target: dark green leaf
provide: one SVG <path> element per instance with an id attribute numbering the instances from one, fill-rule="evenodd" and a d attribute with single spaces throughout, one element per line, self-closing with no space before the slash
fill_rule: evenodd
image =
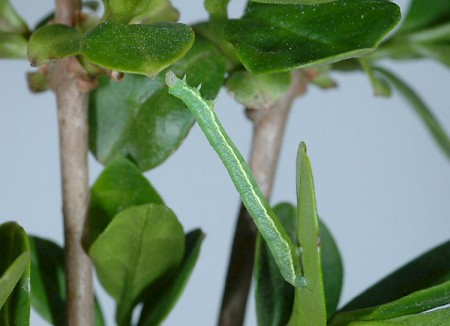
<path id="1" fill-rule="evenodd" d="M 322 271 L 327 315 L 327 319 L 330 319 L 334 314 L 338 306 L 342 288 L 344 275 L 342 258 L 336 243 L 331 233 L 323 222 L 319 219 L 320 233 L 321 259 L 322 265 Z"/>
<path id="2" fill-rule="evenodd" d="M 89 253 L 95 265 L 98 277 L 105 290 L 118 302 L 118 308 L 116 312 L 116 320 L 119 325 L 128 325 L 131 319 L 131 312 L 145 289 L 160 278 L 174 272 L 181 262 L 184 253 L 185 237 L 181 226 L 173 212 L 165 206 L 156 204 L 148 204 L 140 206 L 134 206 L 124 210 L 115 217 L 105 230 L 90 247 Z"/>
<path id="3" fill-rule="evenodd" d="M 394 301 L 378 306 L 366 308 L 358 310 L 349 311 L 338 313 L 332 320 L 331 325 L 335 326 L 346 325 L 351 321 L 378 320 L 382 320 L 391 319 L 397 317 L 421 313 L 428 310 L 446 305 L 450 302 L 450 281 L 445 282 L 445 283 L 414 292 Z"/>
<path id="4" fill-rule="evenodd" d="M 102 23 L 86 34 L 82 48 L 82 53 L 93 63 L 106 68 L 118 71 L 134 73 L 149 76 L 153 76 L 174 62 L 182 58 L 191 47 L 194 41 L 194 34 L 189 26 L 183 24 L 163 23 L 159 23 L 151 25 L 139 25 L 135 24 L 129 25 L 118 23 Z"/>
<path id="5" fill-rule="evenodd" d="M 229 21 L 225 31 L 225 36 L 235 47 L 239 57 L 247 69 L 256 73 L 283 71 L 315 64 L 333 62 L 366 54 L 373 50 L 381 41 L 386 34 L 397 24 L 400 18 L 400 12 L 398 6 L 390 2 L 382 0 L 348 0 L 326 3 L 319 5 L 297 5 L 261 4 L 251 3 L 242 19 Z"/>
<path id="6" fill-rule="evenodd" d="M 443 21 L 447 21 L 450 17 L 450 1 L 446 0 L 433 0 L 431 4 L 429 0 L 412 0 L 409 10 L 403 23 L 401 27 L 397 33 L 402 34 L 421 29 L 421 28 L 432 25 L 438 22 Z"/>
<path id="7" fill-rule="evenodd" d="M 238 102 L 242 104 L 247 108 L 252 109 L 268 109 L 273 106 L 278 99 L 289 89 L 291 78 L 288 72 L 283 73 L 256 75 L 246 71 L 238 71 L 231 74 L 226 83 L 226 86 L 231 96 Z"/>
<path id="8" fill-rule="evenodd" d="M 182 293 L 187 283 L 199 256 L 202 242 L 204 238 L 204 234 L 198 229 L 188 233 L 186 236 L 185 246 L 186 250 L 181 264 L 176 273 L 176 275 L 165 282 L 158 282 L 147 290 L 145 292 L 143 302 L 144 304 L 138 325 L 141 326 L 149 326 L 158 325 L 164 320 L 175 305 Z"/>
<path id="9" fill-rule="evenodd" d="M 250 0 L 253 2 L 263 3 L 276 4 L 289 4 L 308 5 L 312 5 L 326 3 L 336 1 L 338 0 Z"/>
<path id="10" fill-rule="evenodd" d="M 255 296 L 258 325 L 271 326 L 285 326 L 289 320 L 294 300 L 294 288 L 284 280 L 266 243 L 259 234 L 256 241 L 255 262 Z M 274 207 L 274 211 L 280 222 L 295 244 L 297 241 L 297 233 L 296 209 L 293 205 L 286 203 L 282 203 Z"/>
<path id="11" fill-rule="evenodd" d="M 170 0 L 152 0 L 145 11 L 132 19 L 132 23 L 151 24 L 161 22 L 177 22 L 180 15 L 178 10 L 172 6 Z"/>
<path id="12" fill-rule="evenodd" d="M 193 117 L 182 101 L 168 94 L 164 79 L 164 73 L 153 79 L 142 76 L 127 75 L 124 81 L 120 83 L 101 78 L 99 87 L 91 93 L 89 114 L 90 126 L 90 148 L 98 160 L 104 163 L 109 163 L 119 155 L 129 158 L 142 170 L 148 170 L 160 164 L 165 160 L 176 150 L 188 133 L 194 122 Z M 196 85 L 202 83 L 202 95 L 210 99 L 214 99 L 223 83 L 225 70 L 225 60 L 213 46 L 205 41 L 197 40 L 192 48 L 185 57 L 169 68 L 179 75 L 187 74 L 189 83 Z"/>
<path id="13" fill-rule="evenodd" d="M 28 58 L 32 66 L 38 66 L 50 62 L 50 61 L 79 54 L 81 49 L 82 35 L 75 29 L 66 25 L 56 24 L 44 26 L 36 30 L 30 37 L 28 49 Z"/>
<path id="14" fill-rule="evenodd" d="M 0 300 L 0 325 L 9 325 L 28 326 L 30 317 L 30 247 L 28 237 L 24 230 L 17 224 L 13 222 L 8 222 L 0 225 Z"/>
<path id="15" fill-rule="evenodd" d="M 27 50 L 28 44 L 26 39 L 22 35 L 10 33 L 6 33 L 0 32 L 0 58 L 23 59 L 27 59 Z"/>
<path id="16" fill-rule="evenodd" d="M 449 137 L 427 106 L 415 92 L 412 88 L 396 76 L 393 73 L 381 68 L 376 68 L 376 71 L 380 73 L 392 83 L 392 84 L 408 102 L 422 120 L 437 143 L 445 154 L 450 158 L 450 139 Z"/>
<path id="17" fill-rule="evenodd" d="M 344 311 L 364 308 L 379 305 L 396 300 L 413 292 L 450 280 L 450 241 L 445 243 L 425 253 L 378 282 L 351 301 L 343 308 Z"/>
<path id="18" fill-rule="evenodd" d="M 306 151 L 306 145 L 301 143 L 298 150 L 297 157 L 297 188 L 298 208 L 297 212 L 298 226 L 298 240 L 301 247 L 301 258 L 303 265 L 303 271 L 307 282 L 306 287 L 296 288 L 292 314 L 288 324 L 289 326 L 304 325 L 313 325 L 322 326 L 326 325 L 327 317 L 322 272 L 322 267 L 320 251 L 320 242 L 319 225 L 316 204 L 313 178 L 311 167 Z"/>
<path id="19" fill-rule="evenodd" d="M 440 326 L 447 325 L 450 319 L 450 307 L 445 309 L 441 309 L 434 311 L 421 314 L 403 316 L 389 320 L 391 322 L 397 323 L 402 325 L 417 326 Z"/>
<path id="20" fill-rule="evenodd" d="M 42 317 L 50 323 L 54 325 L 66 325 L 65 311 L 66 291 L 66 282 L 64 266 L 64 252 L 62 248 L 51 241 L 34 236 L 30 237 L 31 257 L 31 284 L 32 288 L 31 297 L 31 303 L 36 312 Z M 104 326 L 102 310 L 96 299 L 95 304 L 95 326 Z"/>
<path id="21" fill-rule="evenodd" d="M 90 208 L 89 206 L 87 225 L 87 236 L 84 240 L 87 248 L 92 244 L 116 215 L 123 210 L 131 206 L 140 205 L 150 203 L 163 204 L 162 199 L 149 182 L 135 165 L 125 158 L 119 157 L 107 166 L 98 178 L 92 187 L 91 191 Z"/>
<path id="22" fill-rule="evenodd" d="M 15 33 L 24 35 L 29 32 L 28 27 L 24 20 L 20 16 L 17 12 L 12 6 L 8 0 L 0 0 L 0 32 Z"/>

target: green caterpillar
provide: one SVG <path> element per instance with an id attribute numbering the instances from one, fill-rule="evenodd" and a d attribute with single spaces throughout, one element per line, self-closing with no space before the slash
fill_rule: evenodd
<path id="1" fill-rule="evenodd" d="M 225 131 L 214 111 L 212 102 L 202 98 L 198 89 L 190 87 L 187 83 L 186 78 L 180 79 L 171 71 L 167 71 L 165 79 L 169 89 L 169 93 L 182 100 L 190 110 L 210 143 L 221 159 L 241 197 L 242 202 L 253 219 L 259 231 L 265 240 L 285 280 L 296 287 L 306 286 L 306 280 L 302 272 L 298 251 L 277 218 L 270 205 L 260 190 L 248 165 Z"/>

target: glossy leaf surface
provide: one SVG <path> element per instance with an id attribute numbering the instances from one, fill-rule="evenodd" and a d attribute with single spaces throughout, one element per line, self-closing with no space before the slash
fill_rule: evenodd
<path id="1" fill-rule="evenodd" d="M 242 19 L 232 20 L 226 25 L 225 36 L 235 47 L 238 55 L 245 67 L 249 70 L 256 73 L 283 71 L 323 63 L 329 63 L 366 54 L 373 50 L 381 41 L 386 34 L 397 24 L 400 18 L 400 12 L 398 6 L 390 2 L 382 0 L 346 0 L 314 5 L 295 5 L 261 4 L 251 3 Z"/>
<path id="2" fill-rule="evenodd" d="M 357 310 L 344 312 L 337 314 L 335 318 L 333 318 L 331 325 L 335 326 L 342 325 L 348 325 L 349 322 L 356 320 L 360 321 L 367 320 L 384 320 L 404 316 L 416 314 L 424 312 L 428 310 L 446 305 L 450 302 L 450 281 L 421 290 L 414 292 L 394 301 L 378 306 Z"/>
<path id="3" fill-rule="evenodd" d="M 90 149 L 99 161 L 105 164 L 110 162 L 119 155 L 130 158 L 141 170 L 148 170 L 160 164 L 165 160 L 176 150 L 187 135 L 194 122 L 193 117 L 182 101 L 168 94 L 163 75 L 163 73 L 153 79 L 142 76 L 126 75 L 124 80 L 120 82 L 114 82 L 105 78 L 100 80 L 100 85 L 90 96 L 90 108 L 89 112 L 90 128 Z M 210 99 L 214 99 L 223 83 L 225 70 L 225 60 L 214 46 L 205 41 L 198 40 L 184 58 L 180 60 L 169 68 L 179 75 L 187 74 L 189 82 L 194 85 L 202 84 L 201 94 Z"/>
<path id="4" fill-rule="evenodd" d="M 444 308 L 446 309 L 441 309 L 434 311 L 421 314 L 403 316 L 388 320 L 389 323 L 397 323 L 402 325 L 417 326 L 424 326 L 422 325 L 431 326 L 441 326 L 445 325 L 449 322 L 450 318 L 450 308 Z"/>
<path id="5" fill-rule="evenodd" d="M 28 49 L 28 58 L 32 66 L 38 66 L 54 60 L 76 55 L 80 53 L 82 40 L 83 35 L 73 28 L 66 25 L 56 24 L 46 25 L 36 30 L 30 37 Z"/>
<path id="6" fill-rule="evenodd" d="M 95 182 L 91 189 L 91 199 L 88 214 L 88 236 L 86 246 L 89 247 L 117 214 L 128 207 L 150 203 L 163 204 L 163 201 L 157 192 L 134 164 L 125 158 L 119 156 L 106 167 Z"/>
<path id="7" fill-rule="evenodd" d="M 269 109 L 289 88 L 291 79 L 289 73 L 281 73 L 256 75 L 246 71 L 239 71 L 231 74 L 226 83 L 227 88 L 229 93 L 235 100 L 243 105 L 247 108 L 254 109 Z"/>
<path id="8" fill-rule="evenodd" d="M 134 206 L 124 210 L 115 217 L 105 230 L 90 247 L 89 253 L 95 265 L 98 278 L 105 289 L 117 302 L 116 320 L 119 325 L 128 324 L 131 319 L 132 310 L 137 303 L 144 290 L 154 282 L 162 277 L 167 277 L 168 273 L 173 273 L 178 267 L 184 255 L 185 237 L 181 226 L 173 212 L 165 206 L 156 204 L 149 204 L 138 206 Z"/>
<path id="9" fill-rule="evenodd" d="M 425 253 L 381 280 L 345 305 L 343 309 L 345 311 L 359 309 L 383 304 L 400 298 L 416 291 L 450 280 L 450 241 L 449 241 Z"/>
<path id="10" fill-rule="evenodd" d="M 53 325 L 64 325 L 66 322 L 65 312 L 66 290 L 66 282 L 64 266 L 64 251 L 60 246 L 51 241 L 34 236 L 30 236 L 31 262 L 31 284 L 32 288 L 31 297 L 31 303 L 35 311 L 43 318 Z M 94 326 L 104 326 L 103 315 L 99 303 L 95 301 L 95 315 Z"/>
<path id="11" fill-rule="evenodd" d="M 31 288 L 30 283 L 30 250 L 28 238 L 24 230 L 16 222 L 8 222 L 0 225 L 0 325 L 16 325 L 25 326 L 29 325 L 30 311 L 30 292 Z"/>
<path id="12" fill-rule="evenodd" d="M 294 288 L 284 280 L 266 243 L 258 233 L 255 252 L 255 294 L 256 310 L 258 325 L 277 326 L 285 326 L 289 320 L 294 300 Z M 297 236 L 296 232 L 297 228 L 296 209 L 293 205 L 286 203 L 275 205 L 274 210 L 280 222 L 294 243 L 297 243 Z"/>
<path id="13" fill-rule="evenodd" d="M 186 249 L 182 262 L 175 275 L 169 279 L 157 282 L 156 284 L 144 292 L 143 307 L 138 325 L 141 326 L 149 326 L 158 325 L 164 320 L 175 305 L 182 293 L 190 277 L 199 256 L 202 242 L 205 236 L 199 229 L 186 233 L 185 249 Z"/>
<path id="14" fill-rule="evenodd" d="M 291 4 L 308 5 L 312 5 L 326 3 L 336 1 L 338 0 L 250 0 L 253 2 L 263 3 L 278 4 Z"/>
<path id="15" fill-rule="evenodd" d="M 450 160 L 450 138 L 432 112 L 412 88 L 391 72 L 377 67 L 376 71 L 382 74 L 383 77 L 387 78 L 406 100 L 419 116 L 441 149 L 447 156 Z"/>
<path id="16" fill-rule="evenodd" d="M 303 270 L 307 283 L 305 287 L 295 289 L 294 305 L 291 317 L 288 325 L 293 326 L 297 325 L 310 324 L 320 326 L 327 324 L 327 317 L 322 272 L 319 225 L 315 197 L 314 185 L 311 167 L 306 151 L 306 145 L 301 143 L 298 150 L 297 157 L 297 193 L 298 207 L 297 211 L 298 227 L 298 239 L 301 249 L 301 258 L 303 265 Z"/>
<path id="17" fill-rule="evenodd" d="M 26 39 L 21 35 L 12 33 L 8 33 L 0 32 L 0 58 L 21 59 L 27 59 L 27 50 L 28 44 Z"/>
<path id="18" fill-rule="evenodd" d="M 118 23 L 102 23 L 86 34 L 84 40 L 82 48 L 82 53 L 93 63 L 106 68 L 118 71 L 140 74 L 148 76 L 154 76 L 163 69 L 183 57 L 191 47 L 194 41 L 194 34 L 189 26 L 183 24 L 161 23 L 150 25 L 139 25 L 135 24 L 129 25 Z"/>

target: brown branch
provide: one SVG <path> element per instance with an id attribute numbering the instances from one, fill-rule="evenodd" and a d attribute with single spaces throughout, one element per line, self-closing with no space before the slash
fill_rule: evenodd
<path id="1" fill-rule="evenodd" d="M 88 148 L 87 92 L 81 88 L 80 78 L 84 73 L 75 58 L 61 59 L 55 65 L 51 81 L 52 87 L 56 95 L 58 113 L 63 204 L 65 247 L 65 263 L 67 294 L 67 304 L 66 308 L 67 326 L 88 326 L 93 325 L 93 310 L 92 269 L 90 260 L 82 248 L 81 241 L 87 210 L 89 189 L 87 160 Z M 74 26 L 78 18 L 81 4 L 79 0 L 56 0 L 55 21 L 59 23 Z"/>
<path id="2" fill-rule="evenodd" d="M 254 126 L 252 146 L 249 163 L 256 180 L 264 195 L 269 199 L 272 191 L 273 182 L 278 161 L 285 127 L 291 106 L 295 98 L 306 91 L 306 78 L 300 71 L 293 71 L 292 76 L 292 82 L 289 91 L 278 100 L 274 106 L 267 110 L 247 110 L 247 114 Z M 224 291 L 219 319 L 219 326 L 238 326 L 243 324 L 248 296 L 252 277 L 256 236 L 257 230 L 251 218 L 245 208 L 241 205 L 236 227 Z"/>

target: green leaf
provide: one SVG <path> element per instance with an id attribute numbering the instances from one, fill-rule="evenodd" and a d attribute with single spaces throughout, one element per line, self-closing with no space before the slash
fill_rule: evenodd
<path id="1" fill-rule="evenodd" d="M 49 89 L 49 81 L 47 75 L 39 71 L 34 71 L 32 72 L 27 72 L 27 77 L 28 87 L 31 92 L 36 93 L 43 92 Z"/>
<path id="2" fill-rule="evenodd" d="M 27 59 L 27 50 L 28 44 L 26 39 L 21 35 L 17 34 L 0 32 L 0 58 L 17 59 Z"/>
<path id="3" fill-rule="evenodd" d="M 289 73 L 281 73 L 271 74 L 255 75 L 247 71 L 238 71 L 231 74 L 226 83 L 226 86 L 231 96 L 238 102 L 242 104 L 247 108 L 252 109 L 268 109 L 274 105 L 275 103 L 282 95 L 288 91 L 291 80 Z"/>
<path id="4" fill-rule="evenodd" d="M 13 33 L 25 35 L 29 32 L 28 27 L 26 23 L 13 7 L 8 0 L 0 0 L 0 31 L 3 32 Z"/>
<path id="5" fill-rule="evenodd" d="M 450 317 L 450 307 L 445 309 L 441 309 L 434 311 L 421 314 L 403 316 L 389 320 L 390 321 L 395 322 L 402 325 L 417 326 L 424 326 L 422 325 L 431 326 L 440 326 L 448 324 Z"/>
<path id="6" fill-rule="evenodd" d="M 425 253 L 381 280 L 348 303 L 344 306 L 343 311 L 359 309 L 383 304 L 398 299 L 416 291 L 450 280 L 450 241 L 449 241 Z"/>
<path id="7" fill-rule="evenodd" d="M 284 280 L 266 243 L 259 233 L 256 241 L 255 258 L 255 296 L 258 325 L 271 326 L 285 326 L 289 320 L 294 300 L 294 288 Z M 286 203 L 282 203 L 274 206 L 274 211 L 280 222 L 294 243 L 298 242 L 296 232 L 297 228 L 296 209 L 293 205 Z"/>
<path id="8" fill-rule="evenodd" d="M 34 236 L 30 236 L 31 258 L 31 284 L 32 288 L 31 297 L 31 303 L 35 311 L 43 318 L 53 325 L 62 325 L 66 324 L 65 310 L 66 294 L 66 283 L 64 263 L 64 250 L 54 242 Z M 95 315 L 94 326 L 104 326 L 103 315 L 99 303 L 95 299 Z"/>
<path id="9" fill-rule="evenodd" d="M 175 276 L 163 282 L 159 282 L 145 291 L 143 301 L 144 305 L 141 313 L 138 326 L 147 326 L 159 325 L 164 320 L 175 305 L 182 293 L 188 281 L 199 256 L 202 242 L 204 238 L 204 234 L 198 228 L 186 234 L 185 246 L 186 250 L 182 261 Z"/>
<path id="10" fill-rule="evenodd" d="M 255 266 L 255 293 L 258 325 L 278 325 L 283 326 L 287 324 L 291 313 L 294 300 L 294 289 L 289 283 L 285 282 L 267 246 L 260 236 L 258 236 L 256 245 Z M 338 305 L 342 287 L 343 279 L 343 266 L 340 254 L 337 246 L 330 232 L 323 222 L 319 220 L 320 232 L 320 239 L 323 280 L 326 302 L 327 318 L 330 319 L 333 315 Z M 275 206 L 274 210 L 281 223 L 295 244 L 297 241 L 297 211 L 296 207 L 288 203 L 282 203 Z"/>
<path id="11" fill-rule="evenodd" d="M 392 93 L 392 91 L 389 84 L 385 79 L 381 78 L 375 74 L 372 66 L 363 58 L 359 58 L 359 61 L 363 69 L 369 78 L 370 81 L 374 92 L 374 95 L 377 96 L 390 97 Z"/>
<path id="12" fill-rule="evenodd" d="M 441 22 L 450 20 L 450 2 L 447 0 L 433 0 L 432 5 L 430 5 L 430 0 L 413 0 L 411 4 L 405 19 L 402 25 L 397 34 L 403 34 L 418 30 L 428 26 Z"/>
<path id="13" fill-rule="evenodd" d="M 180 14 L 178 10 L 172 6 L 170 0 L 152 0 L 148 6 L 146 10 L 139 15 L 134 17 L 131 22 L 132 23 L 151 24 L 161 22 L 178 22 Z"/>
<path id="14" fill-rule="evenodd" d="M 301 143 L 298 150 L 297 157 L 297 188 L 298 208 L 297 212 L 298 224 L 298 238 L 301 249 L 301 257 L 303 265 L 303 270 L 307 283 L 305 287 L 295 289 L 294 308 L 290 319 L 288 325 L 292 326 L 299 325 L 314 325 L 321 326 L 327 324 L 327 318 L 322 271 L 320 248 L 320 242 L 319 225 L 316 204 L 313 177 L 309 159 L 306 153 L 306 145 Z"/>
<path id="15" fill-rule="evenodd" d="M 327 314 L 327 319 L 330 319 L 334 314 L 338 306 L 342 288 L 344 272 L 342 259 L 336 243 L 331 233 L 324 223 L 319 219 L 320 236 L 322 272 Z"/>
<path id="16" fill-rule="evenodd" d="M 400 11 L 397 5 L 383 0 L 347 0 L 313 5 L 296 5 L 262 4 L 250 3 L 242 19 L 232 20 L 226 25 L 225 38 L 235 46 L 238 56 L 247 69 L 256 73 L 284 71 L 321 63 L 328 63 L 363 55 L 373 51 L 383 38 L 398 22 L 400 18 Z"/>
<path id="17" fill-rule="evenodd" d="M 28 326 L 30 317 L 30 248 L 28 238 L 25 232 L 17 223 L 12 222 L 8 222 L 0 225 L 0 288 L 0 325 L 9 325 Z"/>
<path id="18" fill-rule="evenodd" d="M 150 0 L 126 0 L 128 1 L 120 0 L 102 0 L 105 10 L 103 19 L 109 21 L 114 22 L 118 22 L 126 24 L 134 17 L 141 14 L 146 11 L 152 1 Z"/>
<path id="19" fill-rule="evenodd" d="M 289 4 L 308 5 L 314 5 L 336 1 L 338 0 L 252 0 L 250 1 L 260 3 L 279 4 Z"/>
<path id="20" fill-rule="evenodd" d="M 375 68 L 376 71 L 382 74 L 385 78 L 389 80 L 392 84 L 407 101 L 419 116 L 441 149 L 447 156 L 450 160 L 450 138 L 427 106 L 410 86 L 393 74 L 393 73 L 381 68 Z"/>
<path id="21" fill-rule="evenodd" d="M 174 272 L 180 264 L 184 253 L 185 237 L 181 226 L 173 212 L 165 206 L 156 204 L 149 204 L 140 206 L 134 206 L 124 210 L 115 217 L 105 230 L 90 247 L 89 253 L 95 265 L 98 278 L 105 289 L 117 302 L 116 320 L 119 325 L 128 325 L 131 319 L 132 310 L 137 303 L 144 290 L 154 282 L 163 277 Z"/>
<path id="22" fill-rule="evenodd" d="M 116 215 L 128 207 L 150 203 L 163 204 L 163 201 L 157 192 L 134 164 L 128 160 L 120 156 L 107 166 L 92 186 L 90 204 L 88 212 L 87 225 L 87 235 L 84 241 L 87 248 L 92 244 Z"/>
<path id="23" fill-rule="evenodd" d="M 82 47 L 82 54 L 85 56 L 93 63 L 106 68 L 118 71 L 140 74 L 148 76 L 154 76 L 163 69 L 183 57 L 191 47 L 194 41 L 194 34 L 189 26 L 183 24 L 163 23 L 159 23 L 151 25 L 138 25 L 134 24 L 130 25 L 109 22 L 101 24 L 86 34 Z"/>
<path id="24" fill-rule="evenodd" d="M 168 94 L 164 79 L 164 73 L 152 79 L 143 76 L 127 75 L 123 81 L 115 82 L 105 78 L 101 79 L 99 87 L 91 93 L 90 98 L 89 118 L 90 122 L 90 149 L 99 161 L 105 164 L 110 162 L 119 155 L 129 158 L 142 170 L 148 170 L 160 164 L 170 156 L 180 145 L 188 133 L 194 122 L 194 118 L 182 101 Z M 196 85 L 202 83 L 202 95 L 210 99 L 214 99 L 223 83 L 225 70 L 225 60 L 211 43 L 201 40 L 197 40 L 192 48 L 183 58 L 169 68 L 180 75 L 187 74 L 189 82 Z"/>
<path id="25" fill-rule="evenodd" d="M 82 34 L 75 29 L 66 25 L 56 24 L 51 25 L 46 25 L 36 30 L 30 37 L 28 48 L 28 58 L 32 66 L 38 66 L 54 60 L 76 55 L 80 53 L 82 38 Z"/>
<path id="26" fill-rule="evenodd" d="M 402 316 L 410 315 L 420 313 L 435 308 L 446 305 L 450 302 L 450 281 L 445 282 L 445 283 L 414 292 L 392 302 L 373 307 L 366 308 L 358 310 L 342 312 L 337 314 L 332 320 L 331 325 L 335 326 L 346 325 L 351 321 L 360 320 L 384 320 Z"/>

